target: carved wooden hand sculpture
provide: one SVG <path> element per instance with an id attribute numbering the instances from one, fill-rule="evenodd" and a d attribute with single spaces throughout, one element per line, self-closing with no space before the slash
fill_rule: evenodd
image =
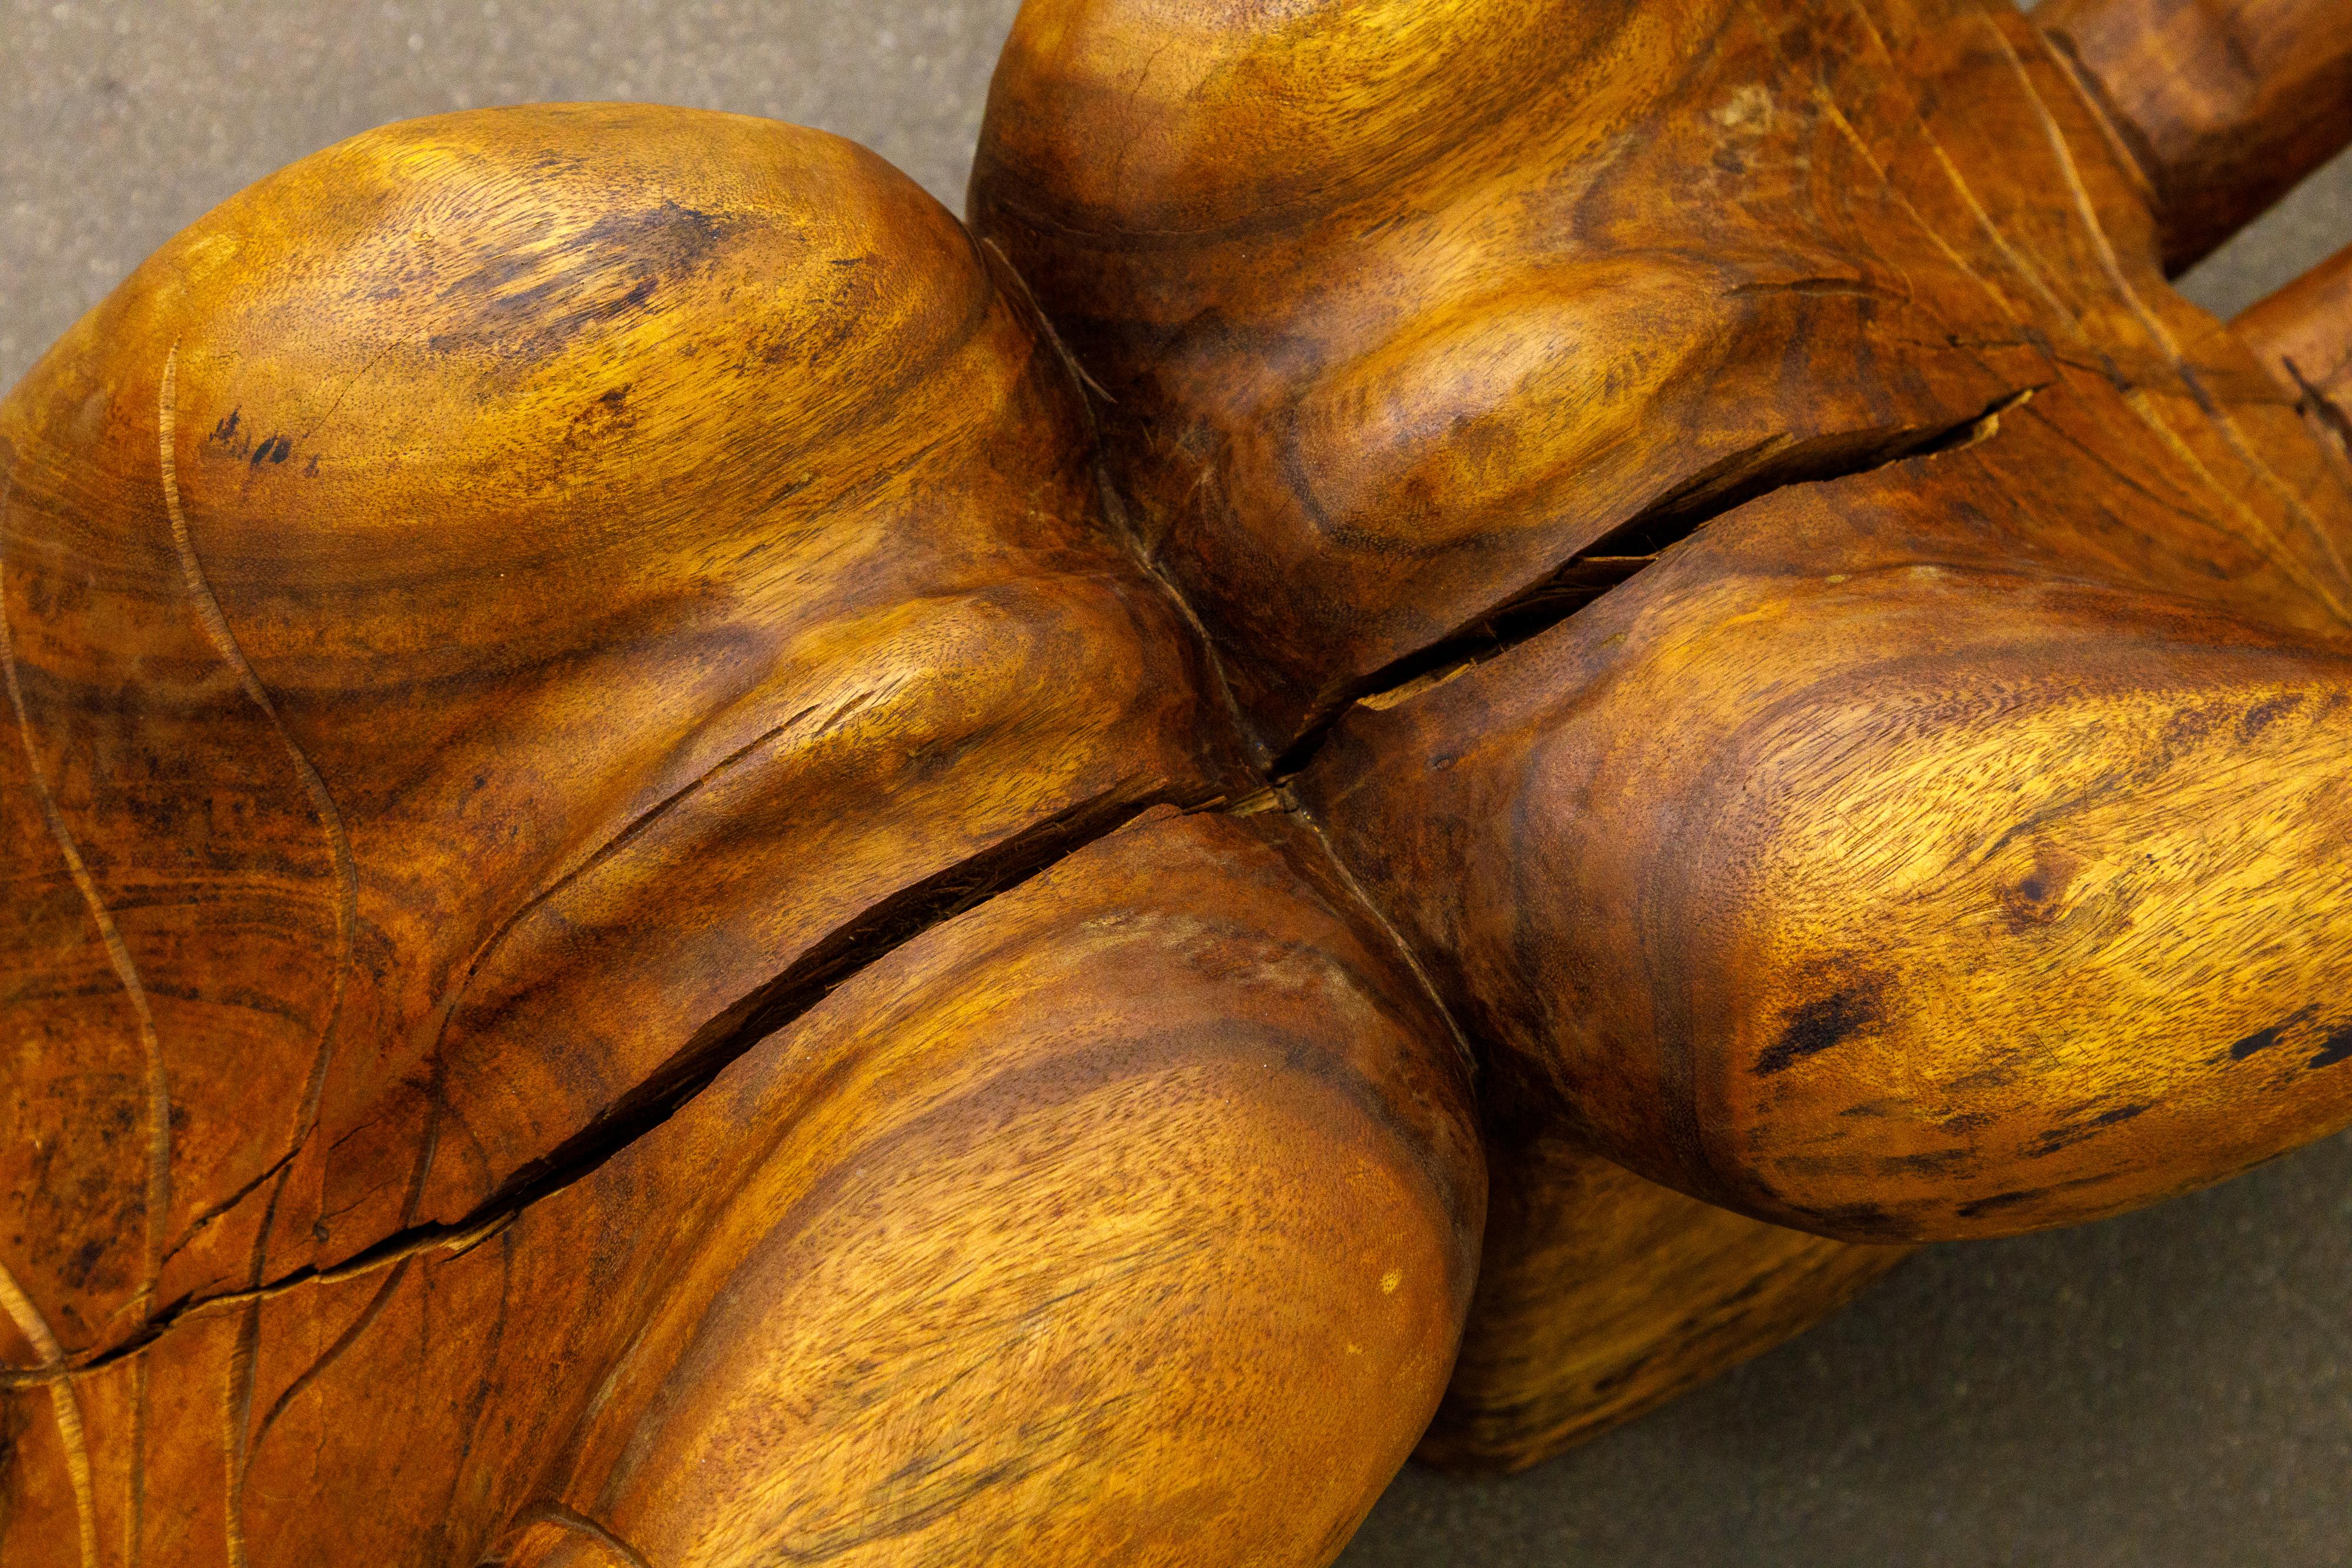
<path id="1" fill-rule="evenodd" d="M 2351 264 L 2338 263 L 2225 329 L 2163 282 L 2352 133 L 2352 14 L 2341 0 L 2161 8 L 2061 0 L 2044 27 L 1980 0 L 1530 5 L 1522 0 L 1031 0 L 999 72 L 965 230 L 885 164 L 833 138 L 734 117 L 615 106 L 498 110 L 390 127 L 303 161 L 206 216 L 76 328 L 0 408 L 0 871 L 10 1223 L 0 1238 L 0 1558 L 28 1564 L 1323 1563 L 1407 1455 L 1517 1465 L 1636 1412 L 1813 1321 L 1924 1239 L 1997 1234 L 2105 1215 L 2214 1180 L 2352 1120 Z M 2218 26 L 2249 65 L 2220 76 L 2196 30 Z"/>

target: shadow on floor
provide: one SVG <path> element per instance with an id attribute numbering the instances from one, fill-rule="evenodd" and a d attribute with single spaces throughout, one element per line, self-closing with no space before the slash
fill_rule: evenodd
<path id="1" fill-rule="evenodd" d="M 2323 1143 L 2218 1188 L 2144 1213 L 2073 1231 L 1928 1250 L 1840 1317 L 1687 1398 L 1517 1478 L 1465 1480 L 1413 1466 L 1397 1479 L 1340 1562 L 1341 1568 L 1571 1565 L 1804 1568 L 2021 1564 L 2340 1568 L 2352 1558 L 2352 1134 Z"/>

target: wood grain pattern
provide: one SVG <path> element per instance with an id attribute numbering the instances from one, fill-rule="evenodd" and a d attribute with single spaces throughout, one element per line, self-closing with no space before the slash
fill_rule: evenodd
<path id="1" fill-rule="evenodd" d="M 815 131 L 629 105 L 484 111 L 386 128 L 274 175 L 159 252 L 0 405 L 0 989 L 10 1031 L 0 1115 L 0 1557 L 37 1564 L 1328 1563 L 1413 1444 L 1444 1464 L 1519 1467 L 1650 1406 L 1832 1312 L 1922 1239 L 1996 1234 L 2105 1215 L 2204 1183 L 2352 1121 L 2352 468 L 2340 440 L 2351 320 L 2342 260 L 2225 329 L 2167 287 L 2186 236 L 2254 210 L 2228 158 L 2152 155 L 2121 43 L 2175 12 L 2055 13 L 2048 32 L 1990 0 L 1313 1 L 1030 0 L 996 78 L 966 229 L 871 155 Z M 2267 0 L 2199 21 L 2261 42 L 2212 123 L 2275 162 L 2285 105 L 2338 56 L 2286 47 L 2323 10 Z M 2293 158 L 2352 131 L 2330 109 L 2295 122 Z"/>
<path id="2" fill-rule="evenodd" d="M 2352 6 L 2337 0 L 2049 0 L 2033 17 L 2071 58 L 2148 182 L 2166 265 L 2177 274 L 2200 259 L 2352 140 Z"/>
<path id="3" fill-rule="evenodd" d="M 1196 658 L 1175 614 L 1106 535 L 1060 372 L 946 214 L 906 181 L 845 142 L 752 120 L 624 109 L 559 109 L 421 122 L 364 136 L 268 181 L 183 235 L 46 358 L 0 415 L 10 481 L 0 533 L 16 734 L 5 748 L 12 918 L 0 926 L 22 1028 L 75 1042 L 38 1060 L 4 1111 L 10 1186 L 41 1195 L 19 1222 L 41 1283 L 26 1287 L 71 1352 L 119 1345 L 161 1304 L 340 1262 L 405 1225 L 454 1220 L 657 1103 L 732 1040 L 906 925 L 1157 800 L 1206 799 L 1223 766 L 1198 719 Z M 1051 667 L 1086 668 L 1088 681 L 1037 684 Z"/>
<path id="4" fill-rule="evenodd" d="M 2352 1109 L 2341 979 L 2352 953 L 2339 858 L 2352 829 L 2343 781 L 2352 679 L 2346 641 L 2285 637 L 2189 601 L 2077 580 L 2042 581 L 1979 554 L 1989 517 L 2027 532 L 2063 503 L 2068 442 L 2039 416 L 1977 450 L 1776 497 L 1728 517 L 1582 616 L 1390 708 L 1351 714 L 1303 784 L 1381 901 L 1458 988 L 1450 994 L 1531 1095 L 1553 1101 L 1608 1152 L 1657 1179 L 1762 1218 L 1865 1240 L 2000 1233 L 2107 1214 L 2214 1179 L 2341 1124 Z M 1824 573 L 1819 548 L 1877 547 Z"/>
<path id="5" fill-rule="evenodd" d="M 2231 326 L 2297 399 L 2297 407 L 2317 435 L 2338 452 L 2352 459 L 2352 246 L 2240 315 Z"/>
<path id="6" fill-rule="evenodd" d="M 2213 1179 L 2352 1119 L 2352 1078 L 2335 1072 L 2352 936 L 2340 875 L 2352 485 L 2251 351 L 2164 286 L 2155 225 L 2127 158 L 2042 37 L 2006 9 L 1952 0 L 1623 13 L 1465 3 L 1438 9 L 1483 66 L 1471 91 L 1441 91 L 1415 16 L 1206 9 L 1142 70 L 1129 46 L 1160 7 L 1033 5 L 1008 52 L 973 187 L 974 215 L 1031 280 L 1107 402 L 1122 490 L 1219 643 L 1265 749 L 1304 768 L 1297 789 L 1509 1081 L 1635 1171 L 1765 1219 L 1864 1240 L 1983 1234 L 2095 1217 Z M 1364 113 L 1318 108 L 1326 49 L 1381 90 Z M 1082 161 L 1070 125 L 1096 120 L 1123 159 Z M 1316 716 L 1354 692 L 1325 744 Z"/>
<path id="7" fill-rule="evenodd" d="M 1665 8 L 1504 5 L 1496 0 L 1323 8 L 1046 4 L 1026 6 L 999 71 L 971 190 L 972 218 L 1029 280 L 1103 397 L 1111 465 L 1143 534 L 1216 639 L 1265 757 L 1279 756 L 1349 697 L 1389 685 L 1419 652 L 1465 632 L 1620 529 L 1716 508 L 1769 484 L 1848 469 L 1942 437 L 2063 371 L 2158 386 L 2207 324 L 2160 288 L 2141 184 L 2044 38 L 2004 6 L 1939 0 L 1759 6 L 1708 0 Z M 2229 395 L 2224 354 L 2210 391 Z"/>
<path id="8" fill-rule="evenodd" d="M 2242 346 L 2163 287 L 2167 235 L 2140 168 L 2065 61 L 2001 6 L 1189 8 L 1029 5 L 1000 71 L 971 193 L 974 222 L 1014 259 L 1097 388 L 1118 486 L 1159 559 L 1201 610 L 1267 758 L 1277 759 L 1483 1046 L 1516 1115 L 1552 1115 L 1650 1176 L 1776 1221 L 1864 1239 L 1988 1232 L 2075 1219 L 2179 1191 L 2343 1123 L 2352 1088 L 2332 1077 L 2347 950 L 2340 876 L 2347 486 Z M 1433 1454 L 1522 1464 L 1612 1413 L 1608 1301 L 1540 1283 L 1610 1227 L 1578 1228 L 1572 1187 L 1497 1178 L 1490 1299 Z M 1654 1272 L 1634 1341 L 1801 1271 Z M 1713 1362 L 1696 1346 L 1644 1367 L 1661 1387 Z M 1694 1207 L 1680 1242 L 1702 1259 L 1725 1222 Z M 1775 1338 L 1820 1309 L 1794 1287 Z M 2322 106 L 2309 148 L 2346 133 Z"/>
<path id="9" fill-rule="evenodd" d="M 1649 1410 L 1796 1334 L 1852 1300 L 1911 1254 L 1905 1247 L 1854 1246 L 1754 1220 L 1643 1180 L 1559 1133 L 1488 1126 L 1488 1218 L 1475 1294 L 1447 1395 L 1416 1451 L 1416 1457 L 1447 1469 L 1518 1471 Z"/>
<path id="10" fill-rule="evenodd" d="M 1359 930 L 1320 848 L 1279 814 L 1246 821 L 1160 810 L 900 947 L 729 1066 L 702 1095 L 583 1179 L 508 1217 L 414 1235 L 327 1273 L 184 1309 L 150 1343 L 69 1375 L 89 1420 L 102 1563 L 123 1563 L 131 1487 L 144 1488 L 143 1560 L 173 1563 L 971 1562 L 1018 1545 L 1022 1562 L 1321 1562 L 1337 1550 L 1409 1449 L 1442 1391 L 1475 1270 L 1484 1186 L 1462 1061 L 1379 933 Z M 8 1561 L 72 1561 L 21 1493 L 38 1450 L 19 1458 L 0 1538 Z"/>

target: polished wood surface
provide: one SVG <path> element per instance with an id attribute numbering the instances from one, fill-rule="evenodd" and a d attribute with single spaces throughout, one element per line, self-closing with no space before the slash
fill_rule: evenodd
<path id="1" fill-rule="evenodd" d="M 1180 620 L 1106 537 L 1060 372 L 936 203 L 848 143 L 756 120 L 626 109 L 555 109 L 420 122 L 363 136 L 263 183 L 178 238 L 39 363 L 3 413 L 8 685 L 21 741 L 0 751 L 17 916 L 0 930 L 10 973 L 45 977 L 11 1003 L 19 1028 L 76 1042 L 28 1062 L 1 1113 L 9 1187 L 37 1194 L 25 1223 L 52 1330 L 72 1354 L 119 1346 L 166 1303 L 337 1264 L 407 1225 L 453 1221 L 649 1113 L 746 1031 L 923 919 L 1155 800 L 1198 801 L 1223 789 Z M 1052 666 L 1087 669 L 1087 682 L 1037 683 Z"/>
<path id="2" fill-rule="evenodd" d="M 2185 220 L 2116 106 L 2161 98 L 2154 67 L 1979 0 L 1675 5 L 1030 0 L 998 74 L 964 227 L 880 161 L 835 138 L 740 117 L 623 105 L 476 111 L 372 131 L 268 179 L 174 239 L 0 402 L 0 984 L 11 1043 L 0 1107 L 0 1559 L 34 1564 L 1327 1563 L 1403 1458 L 1525 1466 L 1801 1331 L 1927 1240 L 2088 1219 L 2199 1186 L 2352 1121 L 2352 568 L 2343 262 L 2223 327 L 2165 284 Z M 2254 145 L 2315 55 L 2255 51 L 2233 139 Z M 2352 127 L 2315 111 L 2296 157 Z"/>
<path id="3" fill-rule="evenodd" d="M 2325 263 L 2238 316 L 2232 326 L 2296 399 L 2298 409 L 2320 438 L 2352 459 L 2352 246 L 2347 246 Z"/>
<path id="4" fill-rule="evenodd" d="M 1471 631 L 1580 553 L 1629 554 L 1612 531 L 1710 514 L 1771 485 L 1851 470 L 1956 434 L 2000 402 L 2067 375 L 2112 380 L 2111 398 L 2165 396 L 2186 353 L 2210 397 L 2230 397 L 2243 358 L 2218 346 L 2205 364 L 2202 319 L 2160 287 L 2143 183 L 2057 53 L 2007 5 L 1959 0 L 1756 7 L 1704 0 L 1665 7 L 1387 4 L 1272 12 L 1132 3 L 1026 6 L 999 71 L 971 190 L 973 221 L 1015 261 L 1101 394 L 1112 467 L 1146 537 L 1219 643 L 1265 756 L 1279 757 L 1351 697 L 1387 687 L 1433 644 Z M 2309 523 L 2295 520 L 2270 575 L 2313 622 L 2311 574 L 2337 570 Z M 2296 494 L 2300 451 L 2273 452 L 2251 439 Z M 2286 510 L 2269 486 L 2241 485 L 2258 512 Z M 2197 419 L 2177 439 L 2227 447 Z M 2225 450 L 2217 477 L 2247 465 Z"/>
<path id="5" fill-rule="evenodd" d="M 1542 1102 L 1603 1154 L 1663 1184 L 1773 1222 L 1869 1242 L 1993 1234 L 2098 1217 L 2216 1179 L 2352 1119 L 2352 906 L 2341 874 L 2352 664 L 2352 484 L 2252 350 L 2168 288 L 2143 184 L 2064 62 L 2021 16 L 1976 0 L 1624 10 L 1453 5 L 1265 12 L 1135 4 L 1029 6 L 1002 67 L 973 186 L 974 219 L 1029 280 L 1098 394 L 1113 475 L 1159 559 L 1201 611 L 1259 744 L 1416 952 L 1514 1102 Z"/>
<path id="6" fill-rule="evenodd" d="M 177 1308 L 152 1343 L 74 1377 L 100 1563 L 122 1562 L 134 1537 L 150 1563 L 670 1563 L 1321 1560 L 1351 1531 L 1418 1436 L 1444 1385 L 1475 1266 L 1483 1180 L 1460 1060 L 1418 990 L 1339 908 L 1333 871 L 1303 829 L 1160 810 L 898 949 L 731 1064 L 682 1111 L 569 1186 L 523 1207 L 409 1235 L 328 1272 Z M 9 1562 L 73 1562 L 75 1496 L 54 1453 L 19 1451 L 0 1539 Z"/>
<path id="7" fill-rule="evenodd" d="M 2337 0 L 2048 0 L 2033 16 L 2072 62 L 2147 182 L 2167 266 L 2177 273 L 2203 257 L 2352 139 L 2352 27 Z"/>
<path id="8" fill-rule="evenodd" d="M 1595 1154 L 1571 1135 L 1488 1126 L 1488 1217 L 1475 1295 L 1446 1396 L 1415 1453 L 1425 1461 L 1455 1471 L 1517 1471 L 1646 1411 L 1789 1338 L 1860 1294 L 1912 1253 L 1903 1246 L 1854 1246 L 1751 1219 L 1646 1181 Z"/>

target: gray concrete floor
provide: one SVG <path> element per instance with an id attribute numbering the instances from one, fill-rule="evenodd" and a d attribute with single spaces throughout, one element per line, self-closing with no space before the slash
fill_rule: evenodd
<path id="1" fill-rule="evenodd" d="M 1342 1560 L 1347 1568 L 1582 1564 L 1822 1568 L 2053 1563 L 2341 1568 L 2352 1556 L 2352 1140 L 2338 1138 L 2207 1194 L 2137 1217 L 2058 1235 L 1930 1251 L 1842 1318 L 1676 1405 L 1518 1479 L 1465 1482 L 1408 1469 Z M 991 67 L 1015 0 L 386 0 L 301 4 L 289 0 L 0 0 L 0 98 L 14 129 L 0 144 L 0 387 L 168 235 L 253 179 L 316 148 L 383 121 L 459 107 L 546 99 L 628 99 L 730 109 L 818 125 L 867 142 L 957 206 Z M 2340 160 L 2189 279 L 2192 296 L 2227 315 L 2352 238 L 2352 159 Z"/>

